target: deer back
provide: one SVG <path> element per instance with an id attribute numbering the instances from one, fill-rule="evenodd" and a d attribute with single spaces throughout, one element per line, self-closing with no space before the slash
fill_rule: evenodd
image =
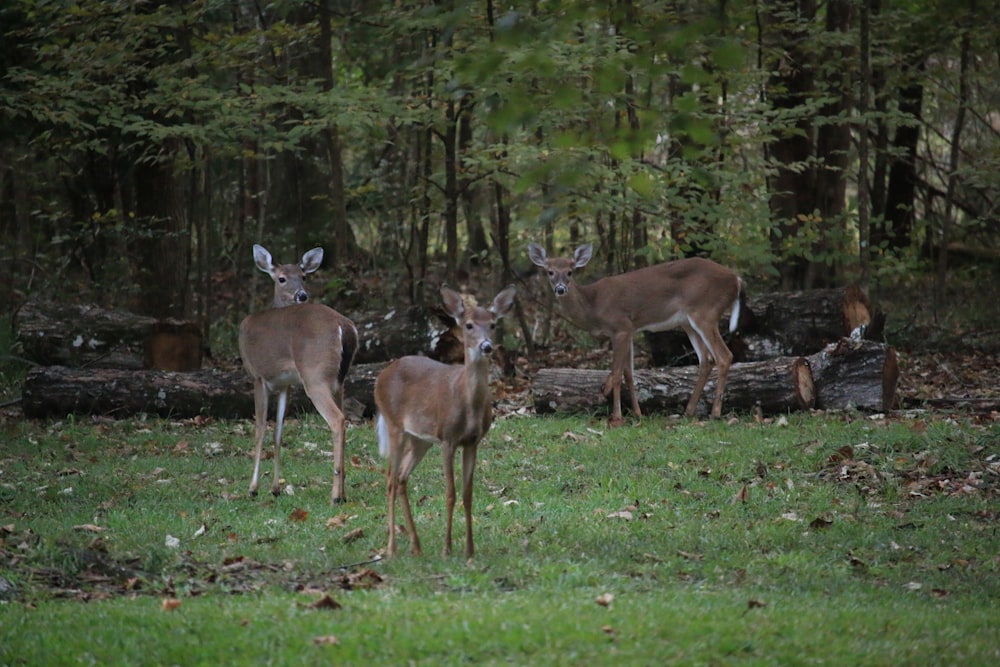
<path id="1" fill-rule="evenodd" d="M 304 303 L 254 313 L 245 318 L 240 326 L 239 347 L 244 364 L 251 375 L 275 384 L 302 383 L 304 377 L 318 376 L 343 384 L 358 346 L 358 335 L 353 323 L 338 312 L 322 304 Z"/>

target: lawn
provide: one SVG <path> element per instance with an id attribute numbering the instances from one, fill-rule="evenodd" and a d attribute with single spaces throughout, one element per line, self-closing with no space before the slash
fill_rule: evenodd
<path id="1" fill-rule="evenodd" d="M 248 497 L 252 424 L 248 421 L 78 420 L 0 423 L 0 665 L 416 664 L 647 665 L 678 664 L 992 665 L 1000 661 L 1000 534 L 1000 423 L 925 413 L 885 416 L 844 413 L 792 415 L 759 422 L 748 416 L 710 422 L 654 417 L 609 430 L 596 418 L 501 417 L 480 448 L 475 491 L 476 558 L 442 557 L 444 509 L 440 459 L 433 451 L 415 472 L 410 489 L 425 556 L 412 557 L 404 533 L 397 559 L 380 560 L 386 534 L 384 481 L 371 424 L 354 424 L 348 433 L 347 505 L 331 507 L 329 433 L 317 415 L 307 413 L 286 426 L 283 495 Z"/>

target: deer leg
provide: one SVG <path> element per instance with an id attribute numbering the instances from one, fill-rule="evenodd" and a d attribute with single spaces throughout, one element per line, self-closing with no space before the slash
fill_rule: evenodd
<path id="1" fill-rule="evenodd" d="M 612 410 L 609 422 L 609 426 L 618 426 L 624 423 L 621 410 L 621 385 L 625 366 L 627 365 L 631 336 L 629 332 L 615 334 L 612 338 L 612 363 L 611 374 L 604 387 L 604 392 L 607 396 L 610 382 L 610 389 L 612 396 Z"/>
<path id="2" fill-rule="evenodd" d="M 388 541 L 386 551 L 387 557 L 393 557 L 396 553 L 395 503 L 398 489 L 398 473 L 400 466 L 400 454 L 399 432 L 384 422 L 387 433 L 387 438 L 390 444 L 386 475 L 387 501 Z"/>
<path id="3" fill-rule="evenodd" d="M 703 340 L 699 331 L 690 323 L 683 327 L 699 359 L 698 374 L 692 392 L 685 410 L 685 417 L 694 417 L 697 405 L 709 376 L 712 364 L 712 359 L 709 350 Z"/>
<path id="4" fill-rule="evenodd" d="M 255 434 L 254 465 L 252 477 L 249 489 L 249 494 L 254 497 L 258 494 L 260 466 L 263 444 L 265 438 L 268 407 L 268 394 L 267 389 L 262 378 L 255 378 L 254 385 L 255 413 Z"/>
<path id="5" fill-rule="evenodd" d="M 466 539 L 465 554 L 467 558 L 472 558 L 474 554 L 472 519 L 473 481 L 477 451 L 477 445 L 468 445 L 463 448 L 463 503 L 465 515 Z"/>
<path id="6" fill-rule="evenodd" d="M 709 329 L 707 343 L 710 347 L 718 370 L 718 378 L 715 388 L 711 413 L 712 418 L 721 418 L 721 413 L 724 393 L 733 356 L 717 328 Z"/>
<path id="7" fill-rule="evenodd" d="M 628 362 L 624 369 L 624 376 L 626 384 L 630 394 L 632 411 L 635 417 L 641 417 L 641 413 L 639 405 L 637 393 L 635 389 L 634 378 L 634 339 L 630 337 L 628 345 L 629 354 L 628 357 Z"/>
<path id="8" fill-rule="evenodd" d="M 326 422 L 331 431 L 334 453 L 333 478 L 333 485 L 331 493 L 331 505 L 346 502 L 345 491 L 345 454 L 346 420 L 331 391 L 329 386 L 321 381 L 307 386 L 307 393 L 316 408 Z"/>
<path id="9" fill-rule="evenodd" d="M 443 448 L 444 454 L 444 475 L 446 486 L 446 534 L 443 552 L 445 556 L 450 556 L 452 552 L 452 539 L 453 517 L 454 508 L 456 503 L 456 492 L 454 476 L 454 465 L 455 447 L 449 443 Z"/>
<path id="10" fill-rule="evenodd" d="M 397 477 L 398 491 L 402 499 L 402 504 L 407 531 L 411 544 L 411 553 L 418 556 L 423 552 L 416 530 L 408 494 L 408 479 L 413 470 L 429 450 L 432 444 L 417 439 L 405 433 L 402 438 L 404 454 L 400 463 Z"/>
<path id="11" fill-rule="evenodd" d="M 286 387 L 279 391 L 276 412 L 276 429 L 273 462 L 273 475 L 271 487 L 271 494 L 277 496 L 281 493 L 280 482 L 280 454 L 283 432 L 283 422 L 285 411 L 287 406 L 288 388 Z"/>

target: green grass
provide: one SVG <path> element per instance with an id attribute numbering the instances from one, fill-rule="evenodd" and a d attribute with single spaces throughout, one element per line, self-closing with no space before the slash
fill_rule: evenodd
<path id="1" fill-rule="evenodd" d="M 760 424 L 744 418 L 732 424 L 649 418 L 609 432 L 599 420 L 501 418 L 480 448 L 475 493 L 476 558 L 441 557 L 444 504 L 440 460 L 433 451 L 415 472 L 410 491 L 426 556 L 410 557 L 404 534 L 397 559 L 369 563 L 385 545 L 384 481 L 370 424 L 349 429 L 346 506 L 328 505 L 331 472 L 328 433 L 318 417 L 310 414 L 287 427 L 282 472 L 294 495 L 249 497 L 251 422 L 89 421 L 0 423 L 0 574 L 9 586 L 0 607 L 0 665 L 121 664 L 381 664 L 718 665 L 722 664 L 989 665 L 1000 659 L 1000 557 L 1000 426 L 927 416 L 887 419 L 850 415 L 800 415 Z M 341 608 L 315 608 L 323 593 L 337 600 Z"/>

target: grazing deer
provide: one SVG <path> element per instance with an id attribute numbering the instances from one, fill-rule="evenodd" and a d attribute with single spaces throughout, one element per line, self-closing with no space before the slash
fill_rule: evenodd
<path id="1" fill-rule="evenodd" d="M 270 253 L 259 244 L 253 250 L 256 266 L 274 279 L 274 297 L 271 309 L 249 315 L 240 324 L 239 347 L 244 366 L 253 379 L 256 427 L 253 473 L 249 489 L 250 496 L 257 496 L 263 443 L 265 437 L 269 397 L 274 392 L 278 393 L 273 475 L 270 493 L 280 494 L 280 453 L 284 415 L 290 386 L 302 386 L 332 432 L 334 451 L 334 481 L 330 502 L 344 502 L 344 450 L 346 426 L 342 410 L 344 381 L 353 360 L 358 344 L 358 335 L 354 324 L 338 312 L 324 305 L 307 302 L 309 297 L 304 285 L 305 276 L 320 268 L 324 250 L 316 248 L 304 254 L 300 264 L 273 265 Z"/>
<path id="2" fill-rule="evenodd" d="M 686 416 L 693 416 L 714 361 L 719 370 L 711 412 L 712 417 L 720 417 L 724 390 L 733 356 L 719 332 L 719 322 L 725 310 L 730 309 L 730 331 L 736 330 L 745 296 L 742 280 L 736 273 L 712 261 L 701 258 L 689 258 L 664 263 L 601 279 L 589 285 L 577 285 L 573 278 L 573 271 L 586 265 L 592 257 L 592 246 L 587 244 L 577 247 L 572 258 L 548 258 L 543 248 L 533 242 L 529 247 L 529 257 L 534 264 L 544 268 L 563 313 L 572 323 L 596 336 L 610 337 L 612 347 L 612 370 L 602 389 L 604 395 L 612 394 L 611 426 L 623 424 L 620 395 L 623 376 L 630 392 L 633 415 L 641 416 L 633 376 L 634 368 L 633 335 L 640 331 L 660 331 L 681 328 L 686 332 L 699 359 L 699 373 L 685 411 Z"/>
<path id="3" fill-rule="evenodd" d="M 388 365 L 377 378 L 374 393 L 378 411 L 377 428 L 380 454 L 387 458 L 388 541 L 387 556 L 395 556 L 396 550 L 395 499 L 400 495 L 412 554 L 420 555 L 421 548 L 414 524 L 407 489 L 408 477 L 435 442 L 443 446 L 447 517 L 444 555 L 451 555 L 453 513 L 456 500 L 454 473 L 455 450 L 459 447 L 463 448 L 462 467 L 463 499 L 466 533 L 465 556 L 473 557 L 472 514 L 473 477 L 478 444 L 492 424 L 492 398 L 488 380 L 489 356 L 493 349 L 492 337 L 496 321 L 507 313 L 513 304 L 516 288 L 509 286 L 496 295 L 489 309 L 465 302 L 460 294 L 446 287 L 440 289 L 445 308 L 462 329 L 465 351 L 464 366 L 447 365 L 421 356 L 405 356 Z"/>

